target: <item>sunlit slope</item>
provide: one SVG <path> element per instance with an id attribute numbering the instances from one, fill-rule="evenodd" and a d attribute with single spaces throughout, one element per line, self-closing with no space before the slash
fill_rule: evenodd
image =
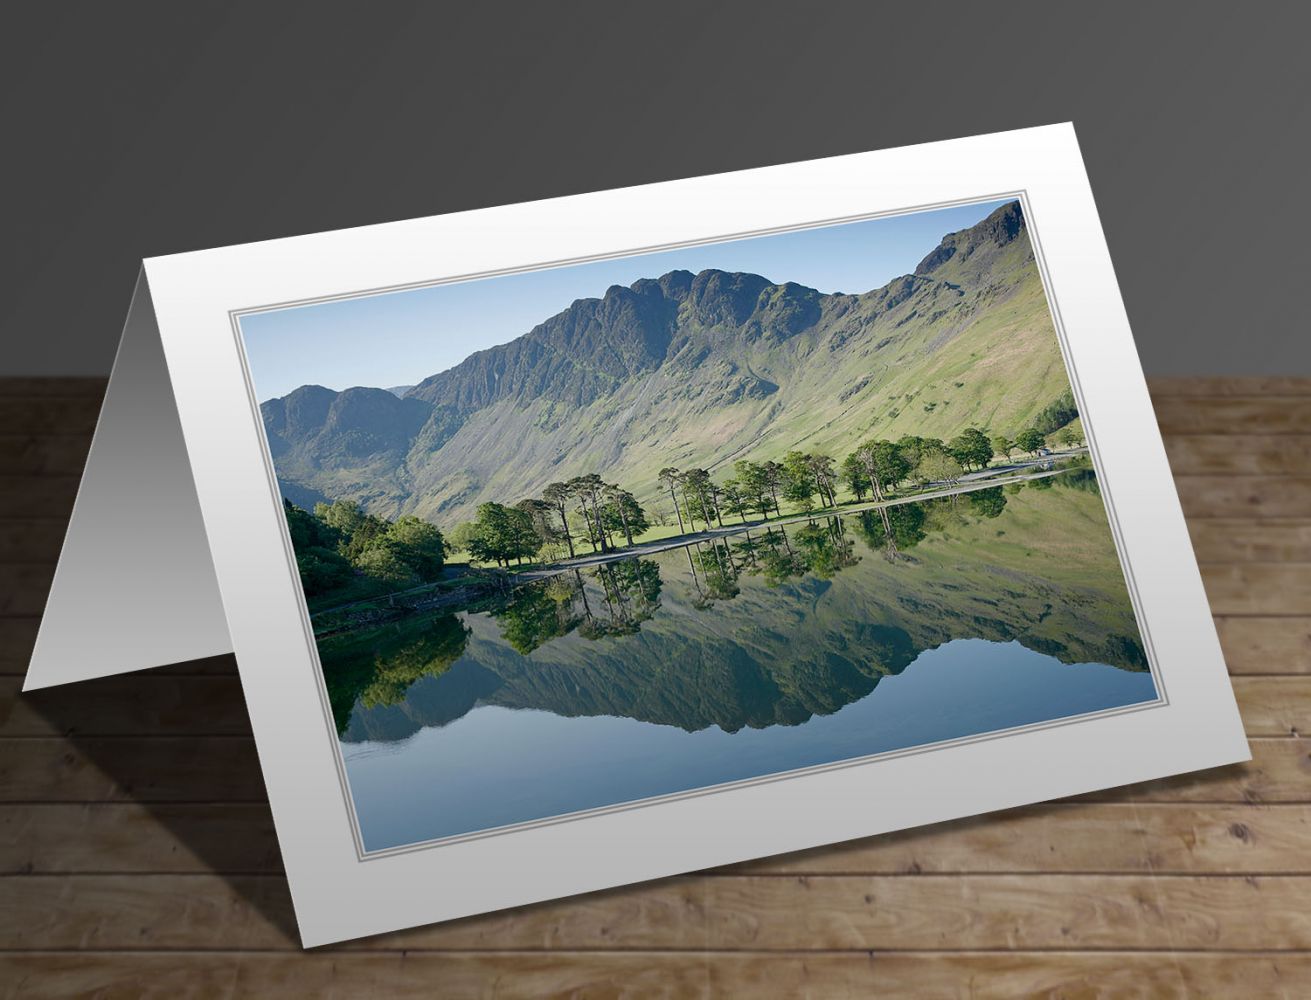
<path id="1" fill-rule="evenodd" d="M 381 514 L 417 513 L 447 527 L 470 516 L 475 505 L 490 498 L 512 503 L 554 481 L 593 471 L 647 499 L 657 494 L 657 470 L 668 465 L 726 470 L 736 458 L 773 459 L 793 448 L 824 451 L 839 459 L 866 436 L 953 435 L 968 425 L 1013 435 L 1069 385 L 1019 205 L 1012 202 L 970 229 L 948 235 L 913 273 L 862 295 L 832 294 L 747 274 L 674 272 L 577 303 L 510 344 L 476 354 L 458 367 L 421 382 L 401 400 L 383 390 L 359 389 L 336 395 L 312 386 L 264 405 L 279 474 L 290 490 L 359 499 Z M 297 398 L 313 390 L 313 407 Z M 293 410 L 310 419 L 291 421 Z"/>

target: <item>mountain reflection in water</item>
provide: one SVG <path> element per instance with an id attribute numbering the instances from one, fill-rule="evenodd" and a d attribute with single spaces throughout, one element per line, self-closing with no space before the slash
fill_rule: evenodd
<path id="1" fill-rule="evenodd" d="M 946 499 L 775 526 L 529 582 L 477 607 L 428 613 L 321 641 L 320 654 L 366 844 L 371 849 L 463 832 L 1155 699 L 1155 692 L 1093 474 L 1080 471 L 1013 490 L 995 488 Z M 905 670 L 897 698 L 874 690 Z M 631 756 L 655 739 L 661 764 Z M 871 712 L 879 722 L 867 731 L 857 719 Z M 893 720 L 878 703 L 902 704 Z"/>

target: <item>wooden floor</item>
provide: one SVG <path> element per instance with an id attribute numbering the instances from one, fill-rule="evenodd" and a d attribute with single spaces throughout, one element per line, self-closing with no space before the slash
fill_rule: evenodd
<path id="1" fill-rule="evenodd" d="M 25 696 L 18 692 L 104 387 L 97 380 L 0 380 L 0 904 L 0 996 L 329 994 L 337 996 L 1023 996 L 1311 996 L 1311 379 L 1204 379 L 1153 382 L 1154 399 L 1255 757 L 1249 764 L 317 950 L 300 951 L 234 661 L 226 657 Z"/>

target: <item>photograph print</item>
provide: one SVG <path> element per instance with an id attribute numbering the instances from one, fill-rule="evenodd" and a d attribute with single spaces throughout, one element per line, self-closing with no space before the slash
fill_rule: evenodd
<path id="1" fill-rule="evenodd" d="M 245 313 L 238 328 L 299 575 L 333 735 L 364 854 L 474 836 L 834 766 L 1160 703 L 1020 199 L 1006 198 Z"/>

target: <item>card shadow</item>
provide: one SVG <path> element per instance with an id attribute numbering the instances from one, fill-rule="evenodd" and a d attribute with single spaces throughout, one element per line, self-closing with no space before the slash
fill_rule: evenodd
<path id="1" fill-rule="evenodd" d="M 109 789 L 100 795 L 60 801 L 137 803 L 209 872 L 222 879 L 251 907 L 295 945 L 301 942 L 233 655 L 226 655 L 34 691 L 18 696 L 72 747 L 74 754 L 65 756 L 65 763 L 77 768 L 81 757 L 109 780 Z M 218 728 L 211 722 L 217 715 L 223 722 Z"/>

